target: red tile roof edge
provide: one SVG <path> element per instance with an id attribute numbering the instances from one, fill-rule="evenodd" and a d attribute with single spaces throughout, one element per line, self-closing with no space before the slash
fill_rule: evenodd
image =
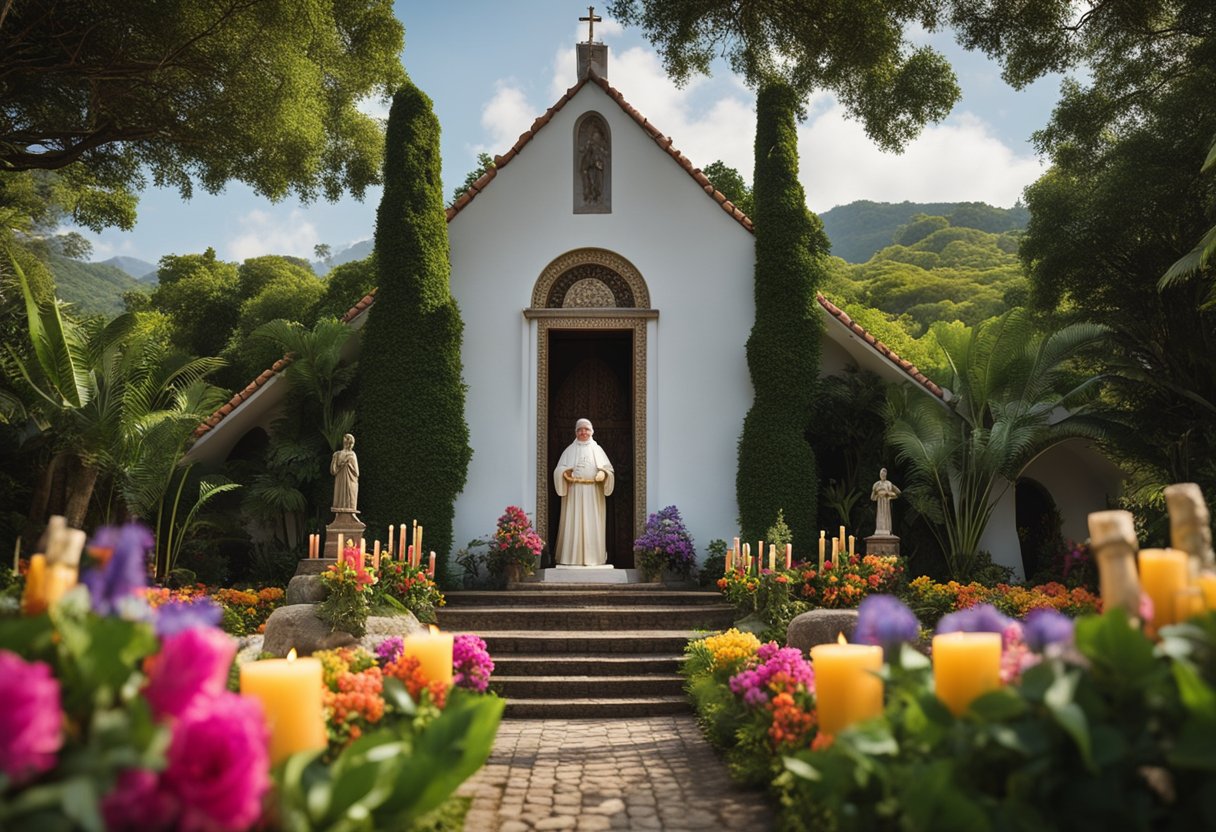
<path id="1" fill-rule="evenodd" d="M 877 351 L 885 358 L 938 398 L 945 398 L 942 388 L 926 376 L 912 363 L 902 358 L 881 341 L 878 340 L 862 326 L 851 319 L 851 317 L 821 294 L 817 294 L 816 300 L 828 313 Z"/>

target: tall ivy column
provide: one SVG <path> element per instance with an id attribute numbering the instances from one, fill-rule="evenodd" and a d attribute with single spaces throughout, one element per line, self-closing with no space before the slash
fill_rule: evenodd
<path id="1" fill-rule="evenodd" d="M 417 519 L 424 527 L 424 548 L 438 553 L 440 580 L 446 576 L 446 558 L 452 550 L 454 501 L 464 485 L 472 452 L 465 417 L 461 358 L 462 322 L 450 289 L 449 243 L 441 186 L 440 129 L 429 98 L 409 81 L 394 96 L 387 127 L 383 196 L 378 210 L 374 246 L 380 279 L 375 302 L 368 314 L 359 366 L 358 451 L 361 469 L 359 502 L 369 535 L 384 535 L 388 524 Z"/>
<path id="2" fill-rule="evenodd" d="M 747 360 L 754 391 L 754 404 L 745 419 L 740 443 L 736 488 L 742 530 L 746 540 L 761 539 L 782 510 L 792 532 L 795 550 L 806 556 L 817 539 L 815 524 L 818 483 L 817 464 L 805 434 L 819 373 L 822 324 L 815 299 L 817 288 L 824 276 L 828 241 L 819 219 L 806 208 L 804 191 L 797 178 L 798 164 L 795 124 L 797 96 L 788 85 L 770 82 L 760 88 L 757 99 L 754 190 L 755 264 L 754 289 L 756 317 L 747 345 Z"/>

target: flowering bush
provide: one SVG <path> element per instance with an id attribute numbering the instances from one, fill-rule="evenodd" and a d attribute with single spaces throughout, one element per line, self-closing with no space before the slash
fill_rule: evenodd
<path id="1" fill-rule="evenodd" d="M 509 506 L 498 519 L 496 529 L 490 544 L 487 556 L 487 566 L 492 575 L 500 579 L 513 567 L 518 567 L 524 575 L 531 575 L 535 570 L 545 543 L 532 527 L 531 521 L 523 510 L 516 506 Z"/>
<path id="2" fill-rule="evenodd" d="M 95 818 L 103 818 L 107 829 L 247 829 L 258 821 L 270 783 L 266 727 L 259 703 L 225 690 L 229 666 L 237 648 L 234 641 L 214 627 L 222 611 L 209 601 L 163 603 L 155 612 L 141 596 L 152 538 L 142 526 L 100 529 L 88 551 L 99 565 L 83 574 L 83 587 L 72 591 L 46 614 L 0 623 L 0 694 L 5 704 L 0 724 L 0 828 L 100 826 Z"/>
<path id="3" fill-rule="evenodd" d="M 190 586 L 172 589 L 164 587 L 148 587 L 142 592 L 153 610 L 169 602 L 190 603 L 208 599 L 218 604 L 222 610 L 221 627 L 230 634 L 240 636 L 263 632 L 266 621 L 274 610 L 283 604 L 285 597 L 284 589 L 277 587 L 266 587 L 261 589 L 211 588 L 202 583 Z"/>
<path id="4" fill-rule="evenodd" d="M 486 642 L 479 637 L 471 634 L 460 634 L 455 637 L 453 646 L 454 682 L 456 686 L 468 689 L 480 693 L 486 693 L 490 678 L 495 666 L 488 652 Z"/>
<path id="5" fill-rule="evenodd" d="M 676 506 L 670 505 L 649 516 L 641 536 L 634 541 L 633 547 L 640 569 L 650 578 L 657 578 L 664 569 L 670 569 L 685 579 L 689 576 L 695 563 L 695 550 L 691 536 L 687 530 Z"/>
<path id="6" fill-rule="evenodd" d="M 821 571 L 809 564 L 802 567 L 799 573 L 801 584 L 797 595 L 814 607 L 825 608 L 856 608 L 867 595 L 891 591 L 903 570 L 898 557 L 873 555 L 845 555 L 836 562 L 826 561 Z"/>
<path id="7" fill-rule="evenodd" d="M 321 578 L 327 590 L 326 598 L 316 607 L 317 615 L 334 629 L 349 633 L 357 638 L 366 633 L 366 622 L 370 612 L 371 587 L 376 581 L 376 577 L 365 569 L 359 548 L 348 547 L 343 551 L 341 559 L 323 572 Z"/>
<path id="8" fill-rule="evenodd" d="M 381 560 L 372 598 L 372 606 L 379 606 L 381 601 L 389 597 L 414 615 L 421 622 L 429 624 L 437 621 L 436 609 L 445 604 L 444 596 L 430 574 L 422 567 L 411 567 L 405 562 L 386 559 Z"/>
<path id="9" fill-rule="evenodd" d="M 1031 587 L 1003 584 L 991 587 L 975 582 L 964 585 L 954 581 L 940 584 L 923 575 L 911 581 L 905 591 L 905 597 L 909 605 L 923 622 L 933 622 L 947 614 L 981 604 L 990 604 L 1006 615 L 1017 618 L 1025 617 L 1031 610 L 1043 608 L 1054 609 L 1072 617 L 1101 612 L 1101 599 L 1083 587 L 1069 588 L 1059 583 L 1052 583 Z"/>
<path id="10" fill-rule="evenodd" d="M 712 671 L 725 670 L 734 673 L 743 665 L 755 657 L 760 647 L 760 641 L 754 634 L 741 632 L 737 629 L 732 628 L 724 633 L 706 638 L 701 642 L 710 655 Z"/>

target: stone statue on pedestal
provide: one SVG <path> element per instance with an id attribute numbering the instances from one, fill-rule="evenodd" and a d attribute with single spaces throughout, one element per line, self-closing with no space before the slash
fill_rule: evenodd
<path id="1" fill-rule="evenodd" d="M 353 449 L 355 440 L 352 434 L 345 434 L 342 449 L 335 451 L 331 459 L 330 471 L 334 478 L 332 509 L 335 519 L 326 527 L 325 558 L 339 558 L 341 543 L 346 540 L 360 540 L 366 525 L 358 519 L 358 484 L 359 470 L 357 457 Z"/>
<path id="2" fill-rule="evenodd" d="M 902 491 L 887 479 L 887 470 L 884 466 L 880 471 L 879 479 L 873 484 L 870 499 L 877 503 L 876 512 L 876 528 L 874 534 L 865 539 L 865 553 L 879 555 L 899 555 L 899 538 L 892 533 L 891 501 L 899 497 Z"/>

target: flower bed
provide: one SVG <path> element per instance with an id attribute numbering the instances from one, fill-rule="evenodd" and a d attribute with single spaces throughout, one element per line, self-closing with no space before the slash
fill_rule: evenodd
<path id="1" fill-rule="evenodd" d="M 1101 612 L 1101 598 L 1082 587 L 1070 588 L 1057 582 L 1028 587 L 1020 585 L 998 584 L 990 587 L 979 583 L 960 584 L 954 581 L 939 583 L 924 576 L 911 580 L 902 596 L 923 621 L 930 624 L 946 614 L 981 604 L 990 604 L 1006 615 L 1021 618 L 1034 609 L 1045 608 L 1055 609 L 1073 617 Z"/>
<path id="2" fill-rule="evenodd" d="M 944 617 L 937 631 L 1000 632 L 1000 683 L 955 713 L 936 695 L 950 680 L 936 682 L 930 659 L 900 641 L 913 637 L 918 623 L 894 598 L 875 597 L 861 609 L 857 634 L 870 643 L 886 643 L 885 707 L 879 716 L 847 727 L 834 736 L 819 731 L 815 672 L 802 655 L 733 631 L 689 644 L 683 673 L 707 738 L 725 751 L 733 774 L 741 780 L 768 788 L 780 813 L 778 829 L 905 830 L 1213 828 L 1216 813 L 1209 782 L 1216 767 L 1216 613 L 1163 629 L 1161 641 L 1154 644 L 1121 610 L 1071 620 L 1049 606 L 1033 609 L 1024 622 L 1013 621 L 991 605 L 976 605 Z"/>
<path id="3" fill-rule="evenodd" d="M 200 583 L 193 586 L 174 589 L 159 587 L 148 587 L 143 591 L 150 607 L 156 609 L 167 603 L 194 603 L 208 598 L 218 604 L 223 612 L 220 626 L 231 635 L 241 636 L 263 632 L 266 621 L 272 612 L 284 603 L 286 593 L 280 587 L 250 588 L 213 588 Z"/>

